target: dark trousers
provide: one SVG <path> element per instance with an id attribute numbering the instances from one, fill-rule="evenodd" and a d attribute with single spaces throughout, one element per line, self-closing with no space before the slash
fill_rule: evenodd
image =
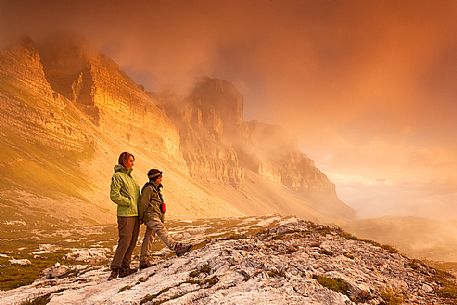
<path id="1" fill-rule="evenodd" d="M 119 238 L 118 243 L 113 260 L 111 264 L 111 269 L 118 268 L 125 268 L 129 267 L 131 260 L 132 253 L 135 247 L 138 237 L 140 224 L 139 220 L 137 216 L 129 216 L 123 217 L 117 216 L 118 226 L 118 230 Z"/>

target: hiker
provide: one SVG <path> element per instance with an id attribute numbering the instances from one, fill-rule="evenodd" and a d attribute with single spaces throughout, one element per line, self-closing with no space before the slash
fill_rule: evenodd
<path id="1" fill-rule="evenodd" d="M 148 258 L 148 250 L 150 249 L 151 239 L 156 235 L 161 239 L 170 250 L 175 251 L 178 257 L 191 250 L 192 245 L 179 243 L 174 241 L 168 236 L 168 232 L 164 226 L 164 220 L 166 209 L 166 205 L 161 193 L 163 174 L 159 169 L 151 169 L 148 173 L 149 182 L 144 185 L 141 191 L 141 197 L 139 211 L 140 221 L 147 226 L 141 248 L 140 257 L 140 269 L 146 268 L 152 265 Z"/>
<path id="2" fill-rule="evenodd" d="M 118 233 L 119 237 L 117 246 L 113 260 L 111 264 L 111 273 L 108 279 L 109 281 L 118 277 L 125 277 L 137 271 L 137 269 L 130 268 L 131 257 L 138 238 L 140 224 L 138 217 L 138 205 L 140 197 L 140 190 L 138 185 L 131 176 L 132 169 L 135 158 L 131 153 L 123 152 L 119 155 L 118 163 L 114 168 L 114 173 L 112 177 L 110 195 L 111 200 L 117 204 L 117 213 Z"/>

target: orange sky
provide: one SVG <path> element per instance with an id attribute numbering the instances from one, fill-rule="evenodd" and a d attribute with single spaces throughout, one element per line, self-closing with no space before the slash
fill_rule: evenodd
<path id="1" fill-rule="evenodd" d="M 27 33 L 37 40 L 58 30 L 75 31 L 88 39 L 91 44 L 114 58 L 129 74 L 151 91 L 171 88 L 184 94 L 198 77 L 209 76 L 232 80 L 245 96 L 245 118 L 280 123 L 300 139 L 301 147 L 336 184 L 340 197 L 358 210 L 361 216 L 404 214 L 457 218 L 457 124 L 457 1 L 266 1 L 137 1 L 133 4 L 122 1 L 0 1 L 0 43 L 12 35 Z"/>

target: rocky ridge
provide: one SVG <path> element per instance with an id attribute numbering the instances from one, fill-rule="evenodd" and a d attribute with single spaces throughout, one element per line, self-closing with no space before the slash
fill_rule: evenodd
<path id="1" fill-rule="evenodd" d="M 179 259 L 166 250 L 157 251 L 154 265 L 128 277 L 107 282 L 109 271 L 105 268 L 77 266 L 63 276 L 57 271 L 63 266 L 56 266 L 45 272 L 46 276 L 30 285 L 0 293 L 0 304 L 19 304 L 26 299 L 45 299 L 52 304 L 279 304 L 453 304 L 456 285 L 454 277 L 401 255 L 390 247 L 367 241 L 359 240 L 338 228 L 319 225 L 298 219 L 273 216 L 267 217 L 207 220 L 197 226 L 190 222 L 182 222 L 172 228 L 173 237 L 195 243 L 197 248 Z"/>

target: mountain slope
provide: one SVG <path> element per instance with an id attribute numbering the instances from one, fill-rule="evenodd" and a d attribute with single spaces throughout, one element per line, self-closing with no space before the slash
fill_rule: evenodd
<path id="1" fill-rule="evenodd" d="M 193 218 L 248 215 L 258 215 L 274 212 L 333 222 L 352 219 L 354 212 L 337 198 L 333 185 L 324 174 L 319 171 L 309 159 L 294 146 L 283 146 L 283 153 L 264 156 L 260 154 L 265 138 L 260 135 L 267 125 L 244 122 L 242 118 L 243 98 L 233 85 L 226 81 L 208 79 L 200 82 L 180 106 L 162 108 L 158 106 L 166 102 L 162 97 L 146 92 L 125 75 L 113 61 L 100 54 L 89 50 L 80 39 L 72 37 L 57 37 L 37 44 L 26 37 L 19 44 L 0 53 L 0 100 L 7 111 L 1 113 L 1 148 L 6 157 L 0 164 L 3 174 L 0 178 L 0 220 L 42 224 L 65 222 L 110 223 L 115 222 L 115 206 L 108 198 L 110 179 L 119 154 L 123 151 L 130 151 L 137 157 L 133 175 L 141 186 L 147 179 L 146 174 L 151 167 L 164 170 L 164 195 L 169 204 L 169 218 Z M 283 141 L 279 135 L 270 135 L 275 142 Z"/>
<path id="2" fill-rule="evenodd" d="M 0 218 L 5 221 L 25 221 L 29 224 L 68 222 L 113 223 L 115 219 L 115 206 L 108 197 L 110 179 L 119 153 L 125 150 L 131 151 L 138 158 L 134 175 L 140 186 L 147 180 L 146 173 L 152 167 L 158 167 L 166 171 L 165 194 L 170 205 L 170 217 L 214 217 L 222 215 L 242 215 L 236 209 L 210 192 L 207 188 L 190 179 L 179 149 L 179 139 L 175 127 L 147 95 L 122 73 L 118 70 L 113 62 L 99 57 L 92 57 L 86 64 L 92 72 L 85 79 L 92 78 L 90 96 L 82 102 L 92 103 L 91 109 L 97 109 L 98 117 L 97 121 L 79 104 L 82 100 L 71 101 L 63 95 L 69 93 L 61 88 L 56 92 L 48 80 L 51 76 L 46 74 L 38 49 L 30 39 L 25 39 L 18 46 L 0 53 L 0 99 L 7 111 L 1 113 L 1 148 L 6 157 L 0 163 L 2 174 L 0 178 L 0 203 L 2 207 Z M 65 70 L 55 66 L 54 70 Z M 149 128 L 153 123 L 155 128 Z M 65 71 L 60 71 L 63 76 Z"/>
<path id="3" fill-rule="evenodd" d="M 55 266 L 46 270 L 43 277 L 31 285 L 0 293 L 0 304 L 19 304 L 26 299 L 45 299 L 52 304 L 299 304 L 454 304 L 456 283 L 453 277 L 402 255 L 387 247 L 371 242 L 358 240 L 336 227 L 328 227 L 297 219 L 273 216 L 268 217 L 207 220 L 194 222 L 177 222 L 171 226 L 172 234 L 181 239 L 185 238 L 197 246 L 195 250 L 181 257 L 177 257 L 166 249 L 156 252 L 154 265 L 125 278 L 107 281 L 109 270 L 105 267 L 90 267 L 81 262 L 75 266 Z M 84 255 L 81 260 L 89 258 Z"/>

